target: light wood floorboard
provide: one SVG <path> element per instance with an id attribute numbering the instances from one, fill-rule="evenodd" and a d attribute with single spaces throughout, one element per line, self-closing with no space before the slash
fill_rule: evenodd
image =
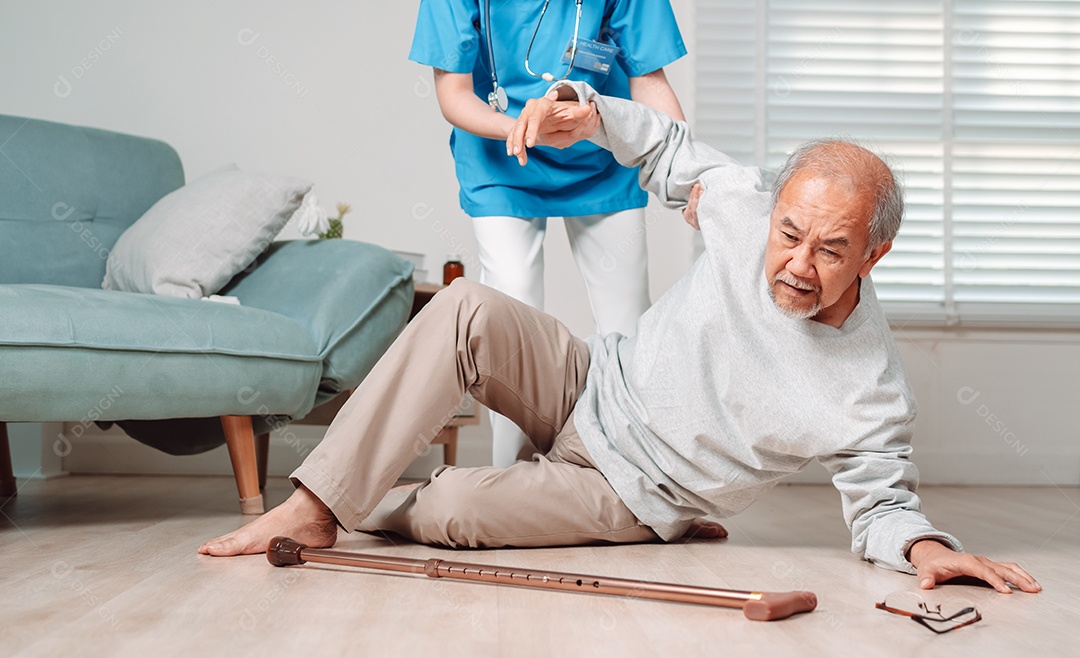
<path id="1" fill-rule="evenodd" d="M 235 487 L 230 478 L 74 476 L 45 481 L 20 481 L 20 496 L 0 504 L 0 622 L 0 656 L 239 656 L 259 654 L 341 656 L 621 656 L 799 655 L 804 656 L 1076 656 L 1080 641 L 1080 488 L 928 487 L 922 491 L 926 512 L 937 525 L 958 535 L 970 551 L 1020 563 L 1044 584 L 1044 593 L 1003 595 L 971 585 L 946 585 L 932 594 L 944 598 L 959 596 L 975 601 L 985 620 L 939 637 L 908 620 L 873 609 L 873 603 L 892 591 L 917 589 L 914 577 L 879 569 L 852 556 L 836 492 L 828 486 L 780 486 L 739 516 L 724 521 L 732 535 L 725 541 L 697 540 L 676 544 L 453 552 L 356 533 L 339 537 L 339 548 L 414 557 L 437 557 L 481 563 L 753 590 L 808 589 L 817 593 L 821 605 L 814 613 L 775 623 L 750 622 L 736 610 L 456 582 L 331 567 L 271 568 L 262 556 L 215 560 L 194 553 L 201 541 L 246 523 L 236 510 Z M 266 492 L 268 505 L 280 503 L 292 489 L 285 479 L 271 479 Z"/>

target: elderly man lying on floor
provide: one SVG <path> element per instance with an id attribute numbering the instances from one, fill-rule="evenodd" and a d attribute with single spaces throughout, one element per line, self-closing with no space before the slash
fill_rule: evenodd
<path id="1" fill-rule="evenodd" d="M 1019 566 L 965 553 L 956 538 L 933 527 L 920 511 L 916 467 L 908 460 L 916 407 L 894 342 L 868 274 L 890 248 L 903 212 L 902 193 L 887 165 L 872 153 L 849 142 L 815 142 L 796 150 L 776 180 L 689 138 L 687 126 L 636 103 L 600 96 L 584 83 L 561 83 L 544 98 L 530 101 L 507 140 L 507 151 L 527 166 L 527 146 L 563 146 L 589 136 L 627 166 L 640 167 L 641 185 L 675 208 L 685 204 L 698 180 L 704 188 L 697 214 L 706 247 L 704 255 L 639 321 L 636 338 L 613 335 L 577 339 L 556 319 L 483 286 L 460 279 L 437 296 L 402 334 L 333 421 L 324 439 L 292 476 L 298 488 L 286 502 L 245 527 L 201 545 L 200 552 L 216 556 L 263 552 L 273 535 L 287 535 L 314 547 L 331 546 L 341 528 L 391 531 L 416 541 L 452 547 L 542 546 L 674 540 L 690 530 L 723 537 L 723 528 L 697 519 L 736 515 L 783 478 L 817 459 L 832 473 L 856 554 L 882 567 L 918 574 L 922 588 L 962 574 L 982 579 L 1001 591 L 1039 591 L 1041 586 Z M 385 496 L 400 475 L 453 414 L 467 390 L 484 405 L 515 420 L 540 452 L 507 468 L 439 468 L 421 487 Z"/>

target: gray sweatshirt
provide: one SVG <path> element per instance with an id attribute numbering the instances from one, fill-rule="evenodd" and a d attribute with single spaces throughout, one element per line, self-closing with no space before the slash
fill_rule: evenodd
<path id="1" fill-rule="evenodd" d="M 920 511 L 917 467 L 909 460 L 916 407 L 893 337 L 869 279 L 862 280 L 858 306 L 839 329 L 810 320 L 796 320 L 783 315 L 771 299 L 764 273 L 764 254 L 771 210 L 771 175 L 759 168 L 742 166 L 724 154 L 690 138 L 687 126 L 637 103 L 601 96 L 585 83 L 561 83 L 575 88 L 580 100 L 596 102 L 604 123 L 593 139 L 626 166 L 640 167 L 640 185 L 673 209 L 685 205 L 695 180 L 705 188 L 697 213 L 706 249 L 690 270 L 643 315 L 632 339 L 617 334 L 589 339 L 591 359 L 586 385 L 575 410 L 575 424 L 595 463 L 630 509 L 666 541 L 681 536 L 692 520 L 703 515 L 726 517 L 739 513 L 779 481 L 817 459 L 829 470 L 841 497 L 844 518 L 852 533 L 852 552 L 882 567 L 914 573 L 905 553 L 919 539 L 934 538 L 958 551 L 963 549 L 954 537 L 933 528 Z"/>

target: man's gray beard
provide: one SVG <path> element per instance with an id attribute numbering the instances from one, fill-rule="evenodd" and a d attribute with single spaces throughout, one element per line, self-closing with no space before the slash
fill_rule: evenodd
<path id="1" fill-rule="evenodd" d="M 783 314 L 792 319 L 805 320 L 811 319 L 819 313 L 822 309 L 820 301 L 820 291 L 815 291 L 818 295 L 818 302 L 804 310 L 799 310 L 786 307 L 780 304 L 776 297 L 773 285 L 778 279 L 774 277 L 774 281 L 768 287 L 769 294 L 775 305 Z"/>

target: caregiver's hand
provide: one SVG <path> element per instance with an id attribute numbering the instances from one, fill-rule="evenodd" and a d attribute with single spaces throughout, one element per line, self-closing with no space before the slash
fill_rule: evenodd
<path id="1" fill-rule="evenodd" d="M 517 156 L 520 165 L 524 166 L 528 160 L 527 149 L 540 145 L 565 148 L 577 142 L 592 136 L 600 126 L 600 117 L 594 104 L 579 105 L 576 100 L 559 100 L 559 90 L 551 90 L 543 97 L 528 101 L 506 139 L 507 156 Z"/>

